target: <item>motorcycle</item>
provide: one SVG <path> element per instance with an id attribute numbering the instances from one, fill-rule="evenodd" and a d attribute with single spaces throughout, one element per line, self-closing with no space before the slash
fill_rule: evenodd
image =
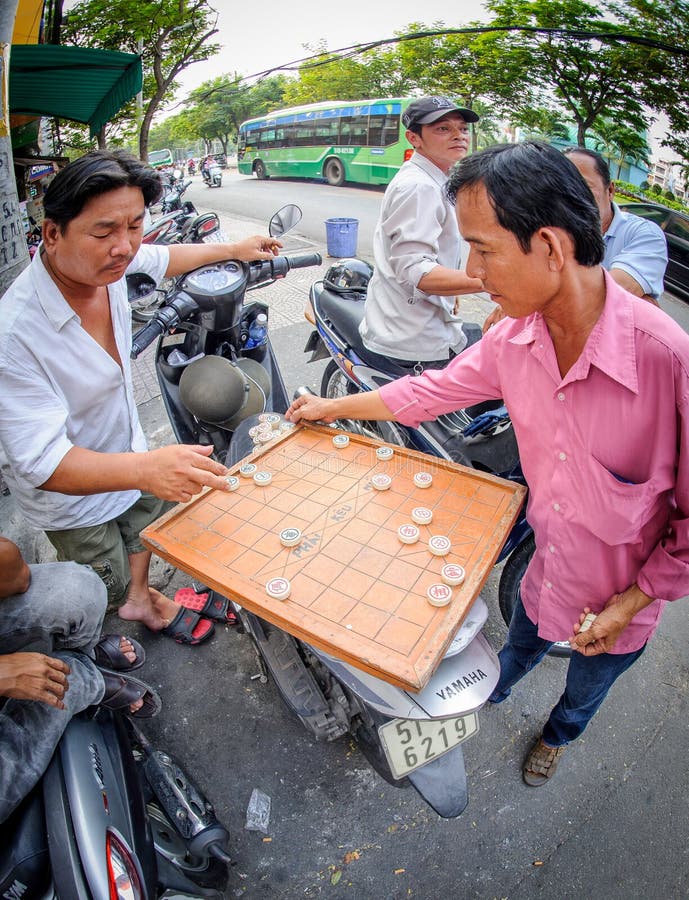
<path id="1" fill-rule="evenodd" d="M 197 215 L 188 214 L 186 210 L 179 210 L 157 220 L 144 233 L 142 243 L 163 244 L 222 242 L 225 238 L 220 226 L 219 218 L 214 212 Z M 166 291 L 174 282 L 167 279 L 158 287 L 150 279 L 132 275 L 127 275 L 128 296 L 133 322 L 146 324 L 165 301 Z"/>
<path id="2" fill-rule="evenodd" d="M 366 349 L 359 334 L 359 325 L 363 317 L 367 286 L 373 270 L 367 262 L 355 258 L 338 261 L 328 271 L 324 279 L 312 285 L 304 316 L 314 327 L 304 351 L 311 354 L 310 362 L 330 358 L 321 382 L 320 396 L 330 397 L 376 389 L 386 382 L 409 373 L 383 357 Z M 525 484 L 509 414 L 498 400 L 441 416 L 414 429 L 387 422 L 357 422 L 349 420 L 338 423 L 341 428 L 409 447 L 520 483 Z M 535 549 L 533 532 L 523 512 L 513 528 L 497 562 L 504 562 L 498 589 L 499 607 L 506 625 L 510 623 L 519 595 L 519 587 Z M 570 657 L 571 649 L 567 641 L 554 643 L 549 653 L 554 656 Z M 481 330 L 477 325 L 464 325 L 469 344 L 481 338 Z"/>
<path id="3" fill-rule="evenodd" d="M 204 181 L 208 187 L 221 187 L 222 183 L 222 173 L 220 165 L 216 162 L 212 162 L 206 167 L 202 169 L 202 175 Z"/>
<path id="4" fill-rule="evenodd" d="M 153 747 L 129 717 L 100 708 L 95 713 L 83 712 L 71 720 L 41 781 L 0 827 L 0 896 L 71 900 L 78 897 L 93 900 L 152 900 L 156 898 L 222 898 L 227 880 L 227 831 L 217 819 L 210 803 L 171 756 Z"/>
<path id="5" fill-rule="evenodd" d="M 252 639 L 265 681 L 271 675 L 284 702 L 317 740 L 331 741 L 350 734 L 381 777 L 398 787 L 410 783 L 441 817 L 458 817 L 469 801 L 461 743 L 478 729 L 477 711 L 484 705 L 498 680 L 498 658 L 481 632 L 489 611 L 479 596 L 427 686 L 419 693 L 408 692 L 357 668 L 285 632 L 231 600 L 242 631 Z M 318 265 L 320 256 L 311 254 L 300 257 L 278 257 L 265 263 L 230 262 L 205 267 L 180 278 L 167 303 L 134 339 L 131 355 L 136 356 L 157 337 L 156 368 L 164 404 L 178 442 L 213 445 L 214 457 L 231 466 L 253 450 L 251 431 L 264 409 L 283 414 L 290 402 L 269 339 L 252 347 L 249 337 L 259 313 L 269 314 L 265 304 L 243 302 L 246 291 L 284 274 L 296 265 Z M 270 233 L 277 237 L 294 225 L 301 214 L 295 206 L 282 209 L 271 221 Z M 207 589 L 196 583 L 199 592 Z"/>
<path id="6" fill-rule="evenodd" d="M 163 185 L 163 194 L 161 200 L 161 214 L 164 215 L 183 209 L 182 195 L 192 183 L 192 178 L 183 179 L 180 172 L 180 178 L 172 181 Z M 193 213 L 197 213 L 195 209 L 190 203 Z"/>

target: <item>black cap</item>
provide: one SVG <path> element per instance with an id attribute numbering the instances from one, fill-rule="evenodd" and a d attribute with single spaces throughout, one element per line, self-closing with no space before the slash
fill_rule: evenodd
<path id="1" fill-rule="evenodd" d="M 455 102 L 446 97 L 425 97 L 414 101 L 410 104 L 402 115 L 402 121 L 406 129 L 416 126 L 431 124 L 446 115 L 453 112 L 459 113 L 466 123 L 478 122 L 479 117 L 475 112 L 469 109 L 457 106 Z"/>

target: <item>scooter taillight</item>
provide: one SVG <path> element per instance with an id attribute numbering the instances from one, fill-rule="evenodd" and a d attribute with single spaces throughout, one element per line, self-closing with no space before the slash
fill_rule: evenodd
<path id="1" fill-rule="evenodd" d="M 134 860 L 130 852 L 112 831 L 108 831 L 106 838 L 106 857 L 108 874 L 109 894 L 110 900 L 143 900 L 144 895 L 141 883 Z"/>

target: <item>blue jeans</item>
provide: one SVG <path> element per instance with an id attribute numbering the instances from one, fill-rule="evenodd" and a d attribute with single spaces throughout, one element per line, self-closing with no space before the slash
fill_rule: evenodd
<path id="1" fill-rule="evenodd" d="M 70 666 L 69 687 L 64 697 L 65 710 L 60 710 L 40 701 L 9 699 L 0 709 L 0 823 L 4 821 L 41 778 L 71 717 L 101 700 L 104 692 L 103 677 L 90 657 L 99 638 L 106 607 L 106 590 L 102 581 L 91 568 L 73 563 L 59 562 L 31 566 L 31 584 L 26 592 L 0 600 L 0 654 L 20 652 L 36 652 L 60 658 Z"/>
<path id="2" fill-rule="evenodd" d="M 639 658 L 645 647 L 627 654 L 603 654 L 587 657 L 578 652 L 573 652 L 568 666 L 565 689 L 544 727 L 542 737 L 546 744 L 552 747 L 562 746 L 574 740 L 580 736 L 602 703 L 615 680 Z M 500 663 L 500 674 L 499 681 L 488 701 L 499 704 L 510 695 L 512 686 L 543 659 L 553 642 L 538 637 L 537 628 L 528 617 L 519 597 L 510 625 L 506 642 L 498 655 Z"/>

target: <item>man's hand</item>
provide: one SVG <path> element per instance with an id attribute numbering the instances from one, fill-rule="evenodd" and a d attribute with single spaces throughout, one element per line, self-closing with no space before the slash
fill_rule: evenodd
<path id="1" fill-rule="evenodd" d="M 230 257 L 244 261 L 268 259 L 278 255 L 279 249 L 283 246 L 281 242 L 275 238 L 258 235 L 256 235 L 231 245 L 232 251 Z"/>
<path id="2" fill-rule="evenodd" d="M 213 450 L 212 446 L 194 445 L 170 445 L 135 456 L 140 456 L 140 477 L 139 482 L 142 489 L 162 499 L 178 502 L 187 502 L 205 486 L 227 491 L 228 487 L 224 477 L 227 472 L 226 467 L 209 457 Z"/>
<path id="3" fill-rule="evenodd" d="M 0 656 L 0 696 L 24 700 L 40 701 L 60 709 L 64 709 L 63 698 L 69 687 L 67 677 L 70 672 L 69 666 L 61 659 L 34 652 L 18 652 Z"/>
<path id="4" fill-rule="evenodd" d="M 498 305 L 486 318 L 482 327 L 482 333 L 484 334 L 495 324 L 502 319 L 506 317 L 506 315 L 501 306 Z"/>
<path id="5" fill-rule="evenodd" d="M 577 623 L 573 625 L 573 634 L 568 641 L 572 649 L 586 656 L 592 656 L 611 651 L 623 630 L 627 627 L 636 614 L 651 603 L 654 600 L 634 584 L 624 592 L 611 597 L 602 611 L 598 613 L 592 625 L 585 632 L 580 629 L 591 609 L 586 606 Z"/>
<path id="6" fill-rule="evenodd" d="M 0 537 L 0 598 L 5 598 L 23 593 L 28 589 L 31 579 L 31 572 L 23 558 L 19 549 L 15 543 L 4 537 Z"/>
<path id="7" fill-rule="evenodd" d="M 328 424 L 333 422 L 338 418 L 333 408 L 334 402 L 332 399 L 328 399 L 309 394 L 306 394 L 295 399 L 286 412 L 285 417 L 288 421 L 297 422 L 301 420 L 308 421 L 318 421 Z"/>

